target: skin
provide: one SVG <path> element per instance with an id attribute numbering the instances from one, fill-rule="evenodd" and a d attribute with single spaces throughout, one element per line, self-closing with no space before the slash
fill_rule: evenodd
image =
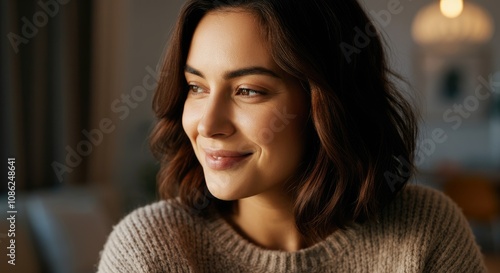
<path id="1" fill-rule="evenodd" d="M 240 10 L 226 10 L 209 13 L 201 20 L 194 33 L 186 64 L 185 75 L 189 88 L 182 119 L 183 127 L 190 140 L 196 155 L 203 168 L 208 189 L 216 197 L 223 200 L 236 200 L 235 212 L 227 219 L 244 237 L 265 248 L 293 251 L 306 247 L 304 241 L 295 227 L 291 199 L 284 191 L 284 185 L 296 172 L 305 152 L 305 137 L 304 133 L 309 109 L 307 96 L 298 81 L 280 69 L 271 56 L 266 42 L 260 34 L 260 27 L 256 17 L 250 13 Z"/>

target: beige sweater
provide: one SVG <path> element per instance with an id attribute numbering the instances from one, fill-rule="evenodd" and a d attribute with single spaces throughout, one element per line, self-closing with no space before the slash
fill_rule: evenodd
<path id="1" fill-rule="evenodd" d="M 457 206 L 448 198 L 439 192 L 419 186 L 409 185 L 383 212 L 379 221 L 355 226 L 345 231 L 336 231 L 324 241 L 306 249 L 295 252 L 272 251 L 261 248 L 245 240 L 218 215 L 214 214 L 208 218 L 202 218 L 186 211 L 176 200 L 162 201 L 136 210 L 122 220 L 114 229 L 104 247 L 98 267 L 98 272 L 213 272 L 221 273 L 240 272 L 287 272 L 364 272 L 368 273 L 381 272 L 462 272 L 467 273 L 486 272 L 480 253 L 466 221 Z"/>

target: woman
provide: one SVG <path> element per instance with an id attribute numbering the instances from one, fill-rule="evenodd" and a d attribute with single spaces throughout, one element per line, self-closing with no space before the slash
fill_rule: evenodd
<path id="1" fill-rule="evenodd" d="M 98 272 L 485 272 L 480 254 L 466 221 L 458 209 L 448 198 L 433 190 L 405 184 L 412 175 L 416 133 L 416 119 L 410 105 L 394 87 L 378 33 L 356 1 L 302 0 L 191 0 L 185 4 L 170 42 L 154 102 L 158 123 L 151 137 L 152 149 L 163 165 L 158 175 L 159 191 L 164 200 L 134 211 L 116 226 L 104 248 Z"/>

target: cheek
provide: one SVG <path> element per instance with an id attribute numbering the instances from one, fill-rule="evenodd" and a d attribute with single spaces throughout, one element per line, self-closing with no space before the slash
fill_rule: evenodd
<path id="1" fill-rule="evenodd" d="M 306 145 L 305 140 L 305 129 L 307 121 L 307 109 L 301 105 L 298 106 L 289 104 L 288 107 L 283 107 L 273 113 L 274 115 L 268 118 L 268 128 L 267 132 L 270 136 L 272 132 L 272 138 L 270 142 L 268 138 L 266 142 L 267 149 L 274 151 L 279 158 L 281 164 L 294 167 L 304 154 Z"/>
<path id="2" fill-rule="evenodd" d="M 296 151 L 298 146 L 303 146 L 303 138 L 302 134 L 304 125 L 304 119 L 302 113 L 290 107 L 276 107 L 271 110 L 261 111 L 261 114 L 248 119 L 246 127 L 254 142 L 260 146 L 265 150 L 281 151 L 282 150 Z"/>
<path id="3" fill-rule="evenodd" d="M 295 158 L 302 156 L 304 144 L 302 124 L 299 120 L 292 120 L 289 124 L 285 125 L 283 130 L 275 133 L 273 141 L 267 146 L 273 147 L 280 156 L 284 162 L 289 160 L 295 161 Z"/>
<path id="4" fill-rule="evenodd" d="M 242 136 L 244 136 L 248 141 L 261 147 L 271 142 L 274 137 L 274 132 L 270 128 L 270 119 L 273 118 L 272 112 L 264 108 L 258 109 L 248 109 L 241 111 L 239 115 L 236 118 L 239 130 Z"/>

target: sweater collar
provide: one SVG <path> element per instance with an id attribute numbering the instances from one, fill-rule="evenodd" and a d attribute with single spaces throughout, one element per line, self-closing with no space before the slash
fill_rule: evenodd
<path id="1" fill-rule="evenodd" d="M 248 241 L 235 231 L 233 227 L 229 224 L 216 212 L 207 222 L 211 240 L 213 240 L 221 255 L 233 262 L 247 265 L 256 271 L 275 272 L 311 272 L 311 269 L 320 267 L 326 262 L 334 262 L 350 244 L 354 239 L 356 233 L 355 231 L 360 225 L 355 225 L 345 230 L 337 230 L 330 235 L 324 240 L 310 247 L 293 252 L 265 249 Z"/>

